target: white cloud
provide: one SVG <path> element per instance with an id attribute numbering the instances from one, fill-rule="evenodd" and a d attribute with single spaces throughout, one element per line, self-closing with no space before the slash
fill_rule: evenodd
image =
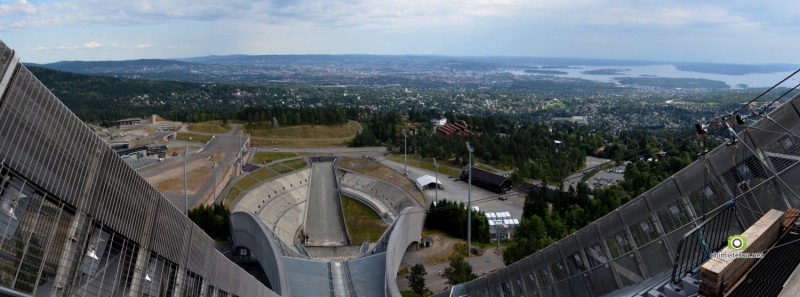
<path id="1" fill-rule="evenodd" d="M 0 16 L 4 16 L 22 14 L 33 14 L 37 13 L 37 8 L 33 5 L 29 3 L 25 0 L 19 0 L 15 1 L 7 2 L 0 4 Z"/>
<path id="2" fill-rule="evenodd" d="M 46 50 L 46 47 L 42 46 L 39 46 L 34 48 L 30 49 L 33 51 L 39 51 Z"/>
<path id="3" fill-rule="evenodd" d="M 656 58 L 680 56 L 714 57 L 719 52 L 735 55 L 795 60 L 800 27 L 793 12 L 800 8 L 800 0 L 778 0 L 779 4 L 765 5 L 747 0 L 734 0 L 719 2 L 684 0 L 661 1 L 655 0 L 284 0 L 149 0 L 129 1 L 107 0 L 55 0 L 36 2 L 0 0 L 0 35 L 9 41 L 14 34 L 24 41 L 35 35 L 40 38 L 22 46 L 31 49 L 41 45 L 51 50 L 37 52 L 38 56 L 59 55 L 65 60 L 79 54 L 94 59 L 106 55 L 112 58 L 138 57 L 146 54 L 176 57 L 208 54 L 245 53 L 384 53 L 494 55 L 529 55 Z M 52 49 L 71 50 L 68 54 Z"/>
<path id="4" fill-rule="evenodd" d="M 86 48 L 96 48 L 104 46 L 100 43 L 95 41 L 90 41 L 84 44 L 85 49 Z"/>

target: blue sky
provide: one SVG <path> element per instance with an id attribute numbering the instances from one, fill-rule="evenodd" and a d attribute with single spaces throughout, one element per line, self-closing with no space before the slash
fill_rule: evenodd
<path id="1" fill-rule="evenodd" d="M 421 54 L 487 56 L 524 56 L 746 63 L 800 63 L 800 20 L 795 12 L 800 11 L 800 1 L 792 0 L 761 1 L 743 0 L 713 1 L 693 0 L 396 0 L 286 0 L 266 1 L 146 0 L 130 1 L 108 0 L 0 0 L 0 39 L 18 51 L 24 61 L 41 63 L 65 60 L 115 60 L 149 58 L 168 58 L 232 54 Z"/>

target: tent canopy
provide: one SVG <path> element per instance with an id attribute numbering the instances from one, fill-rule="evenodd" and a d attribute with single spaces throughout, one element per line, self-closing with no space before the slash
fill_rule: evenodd
<path id="1" fill-rule="evenodd" d="M 442 185 L 440 181 L 438 181 L 432 176 L 428 175 L 424 175 L 416 179 L 417 186 L 422 190 L 424 190 L 428 188 L 434 188 L 438 184 L 439 189 L 442 189 Z"/>

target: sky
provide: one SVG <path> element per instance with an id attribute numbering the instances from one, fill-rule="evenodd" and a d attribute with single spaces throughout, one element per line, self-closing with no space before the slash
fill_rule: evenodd
<path id="1" fill-rule="evenodd" d="M 45 63 L 66 60 L 119 60 L 153 58 L 178 58 L 212 55 L 245 54 L 358 54 L 480 56 L 519 56 L 734 63 L 785 63 L 800 64 L 800 20 L 796 13 L 800 8 L 800 0 L 757 1 L 747 0 L 708 1 L 700 0 L 350 0 L 275 0 L 271 1 L 223 0 L 144 0 L 130 1 L 108 0 L 0 0 L 0 40 L 16 50 L 24 62 Z"/>

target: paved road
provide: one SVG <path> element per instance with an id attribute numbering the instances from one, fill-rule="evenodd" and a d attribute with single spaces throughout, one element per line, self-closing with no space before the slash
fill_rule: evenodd
<path id="1" fill-rule="evenodd" d="M 358 135 L 362 133 L 363 129 L 359 122 L 351 120 L 349 121 L 354 124 L 356 129 L 356 135 Z"/>
<path id="2" fill-rule="evenodd" d="M 339 208 L 339 198 L 336 190 L 332 162 L 314 162 L 312 165 L 311 180 L 309 192 L 309 198 L 305 231 L 309 235 L 309 239 L 306 244 L 310 246 L 337 246 L 346 245 L 344 221 Z"/>
<path id="3" fill-rule="evenodd" d="M 492 248 L 486 250 L 482 256 L 473 256 L 465 260 L 473 267 L 473 273 L 479 276 L 482 276 L 498 269 L 505 267 L 501 254 L 496 253 L 496 249 Z M 426 270 L 427 274 L 425 278 L 426 285 L 432 292 L 437 293 L 442 291 L 450 287 L 447 283 L 447 279 L 443 275 L 444 270 L 449 267 L 449 262 L 430 266 L 426 266 Z M 403 259 L 403 263 L 412 266 L 422 262 L 422 257 L 419 251 L 407 251 Z M 410 289 L 406 274 L 400 274 L 396 279 L 400 290 Z"/>
<path id="4" fill-rule="evenodd" d="M 187 158 L 187 164 L 195 162 L 200 162 L 205 166 L 212 167 L 213 161 L 206 160 L 215 152 L 225 152 L 224 157 L 220 160 L 215 160 L 218 164 L 217 172 L 218 180 L 226 172 L 236 158 L 239 141 L 239 125 L 233 125 L 232 129 L 225 134 L 216 134 L 216 137 L 209 142 L 201 152 L 197 153 L 197 149 L 190 149 Z M 167 158 L 165 161 L 141 169 L 137 172 L 145 178 L 153 177 L 173 169 L 182 168 L 184 159 L 180 156 Z M 198 187 L 194 194 L 188 195 L 188 203 L 190 208 L 195 207 L 202 203 L 207 196 L 212 194 L 212 186 L 214 182 L 213 173 L 209 178 Z M 184 209 L 183 191 L 179 193 L 164 192 L 165 197 L 177 207 L 180 209 Z"/>

